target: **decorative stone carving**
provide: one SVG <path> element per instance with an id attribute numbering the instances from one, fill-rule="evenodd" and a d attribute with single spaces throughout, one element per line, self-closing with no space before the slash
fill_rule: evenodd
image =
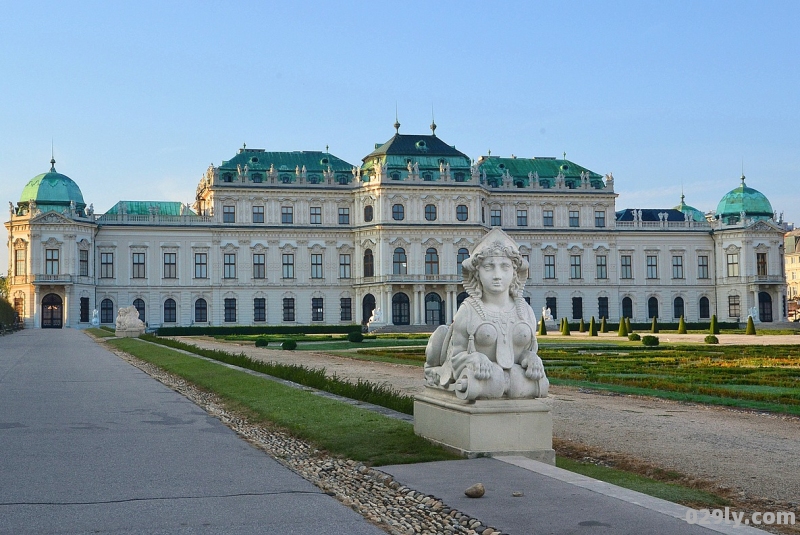
<path id="1" fill-rule="evenodd" d="M 535 314 L 521 296 L 528 272 L 528 262 L 521 256 L 518 245 L 499 228 L 493 228 L 475 248 L 471 256 L 462 263 L 465 288 L 469 295 L 457 312 L 451 325 L 439 327 L 430 338 L 426 351 L 425 378 L 427 386 L 451 391 L 462 400 L 509 398 L 531 398 L 547 396 L 549 385 L 538 351 Z"/>
<path id="2" fill-rule="evenodd" d="M 126 307 L 122 307 L 119 309 L 116 321 L 116 326 L 115 335 L 119 337 L 137 337 L 143 333 L 145 329 L 144 323 L 140 320 L 138 310 L 133 305 Z"/>

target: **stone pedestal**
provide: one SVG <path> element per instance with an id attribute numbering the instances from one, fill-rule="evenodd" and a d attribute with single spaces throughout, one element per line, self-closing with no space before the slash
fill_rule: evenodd
<path id="1" fill-rule="evenodd" d="M 558 331 L 558 325 L 554 319 L 550 319 L 545 321 L 545 326 L 548 332 Z"/>
<path id="2" fill-rule="evenodd" d="M 414 429 L 416 434 L 439 444 L 466 457 L 501 455 L 521 455 L 550 464 L 555 464 L 555 455 L 552 445 L 552 418 L 549 407 L 537 399 L 512 400 L 504 399 L 465 401 L 459 400 L 450 392 L 426 387 L 424 392 L 414 399 Z"/>
<path id="3" fill-rule="evenodd" d="M 115 329 L 115 337 L 138 337 L 144 332 L 139 329 L 129 329 L 125 330 L 119 329 Z"/>

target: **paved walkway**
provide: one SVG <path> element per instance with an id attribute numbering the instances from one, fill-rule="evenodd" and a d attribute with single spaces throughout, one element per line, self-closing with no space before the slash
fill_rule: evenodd
<path id="1" fill-rule="evenodd" d="M 0 533 L 68 533 L 107 532 L 131 534 L 184 533 L 378 534 L 384 532 L 252 446 L 182 396 L 106 351 L 79 330 L 26 330 L 0 338 Z"/>

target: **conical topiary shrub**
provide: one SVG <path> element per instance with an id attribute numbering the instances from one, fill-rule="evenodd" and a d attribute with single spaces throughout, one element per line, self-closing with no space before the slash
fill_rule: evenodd
<path id="1" fill-rule="evenodd" d="M 710 326 L 709 330 L 711 334 L 715 335 L 720 333 L 719 329 L 716 315 L 714 314 L 711 318 Z"/>
<path id="2" fill-rule="evenodd" d="M 579 332 L 585 332 L 585 323 L 583 318 L 580 319 L 579 328 Z"/>
<path id="3" fill-rule="evenodd" d="M 627 337 L 629 333 L 628 334 L 626 318 L 621 318 L 619 325 L 618 334 L 619 337 Z"/>
<path id="4" fill-rule="evenodd" d="M 563 335 L 568 336 L 571 334 L 570 331 L 570 327 L 569 322 L 567 318 L 564 318 L 564 326 L 562 332 Z"/>
<path id="5" fill-rule="evenodd" d="M 545 325 L 545 321 L 543 317 L 540 319 L 538 333 L 536 333 L 540 336 L 543 336 L 547 334 L 547 330 Z"/>
<path id="6" fill-rule="evenodd" d="M 657 316 L 653 316 L 652 320 L 651 329 L 651 333 L 658 333 L 659 331 Z"/>
<path id="7" fill-rule="evenodd" d="M 746 330 L 745 334 L 748 335 L 756 335 L 756 331 L 754 323 L 752 316 L 748 316 L 748 318 Z"/>
<path id="8" fill-rule="evenodd" d="M 681 315 L 679 322 L 678 330 L 678 334 L 687 334 L 687 332 L 685 322 L 683 315 Z"/>
<path id="9" fill-rule="evenodd" d="M 600 331 L 602 333 L 606 333 L 608 332 L 607 328 L 606 319 L 604 315 L 601 320 Z"/>
<path id="10" fill-rule="evenodd" d="M 589 336 L 598 336 L 598 331 L 597 324 L 596 324 L 594 316 L 592 316 L 590 320 L 589 329 Z"/>
<path id="11" fill-rule="evenodd" d="M 625 319 L 626 323 L 626 327 L 628 334 L 633 333 L 633 330 L 631 324 L 631 318 L 629 317 Z"/>

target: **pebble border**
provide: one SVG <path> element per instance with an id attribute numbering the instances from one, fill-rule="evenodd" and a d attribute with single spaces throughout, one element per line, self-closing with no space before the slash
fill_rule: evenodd
<path id="1" fill-rule="evenodd" d="M 119 350 L 110 348 L 116 355 L 192 401 L 255 446 L 283 465 L 392 535 L 431 534 L 508 535 L 484 524 L 478 520 L 449 507 L 436 497 L 421 493 L 402 485 L 387 474 L 352 460 L 333 457 L 282 431 L 252 424 L 247 419 L 226 410 L 222 401 L 216 394 L 203 391 L 179 377 Z"/>

